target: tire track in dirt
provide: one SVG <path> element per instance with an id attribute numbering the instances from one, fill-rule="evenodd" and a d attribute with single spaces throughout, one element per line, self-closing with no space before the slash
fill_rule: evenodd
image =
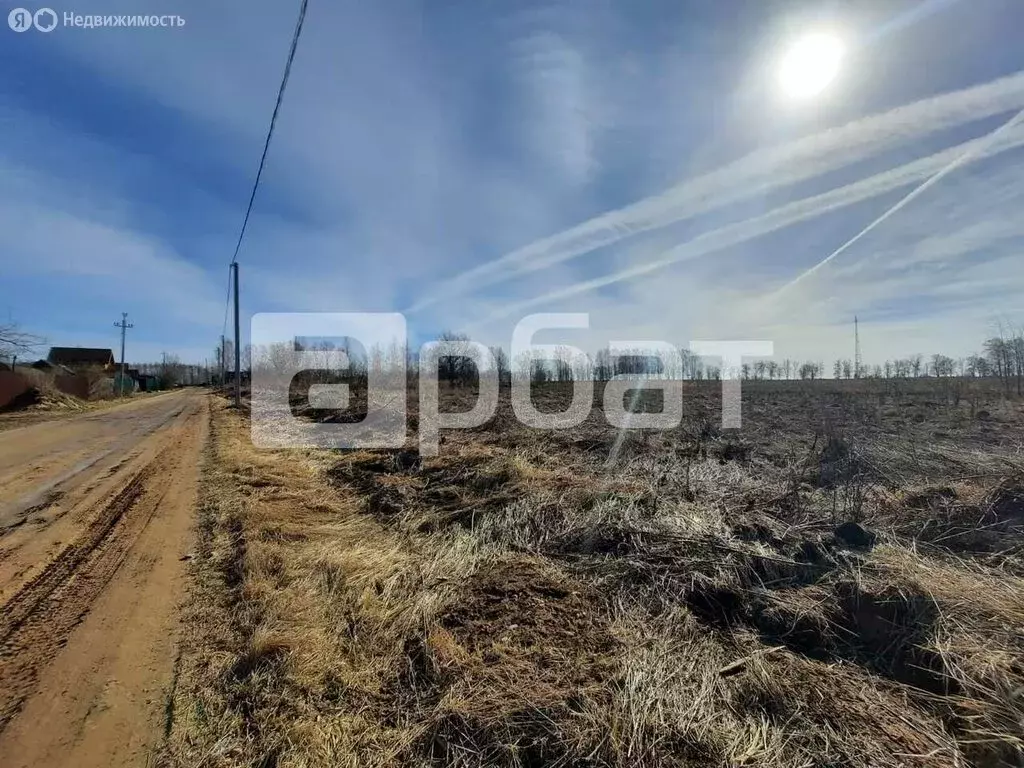
<path id="1" fill-rule="evenodd" d="M 152 465 L 148 465 L 128 483 L 88 528 L 85 535 L 65 549 L 51 565 L 19 591 L 4 607 L 4 614 L 0 621 L 0 731 L 17 712 L 21 703 L 33 691 L 38 669 L 49 662 L 66 642 L 69 634 L 88 610 L 92 601 L 106 585 L 114 574 L 137 536 L 155 509 L 154 504 L 140 505 L 136 503 L 146 490 L 145 484 L 152 471 Z"/>
<path id="2" fill-rule="evenodd" d="M 58 587 L 67 586 L 69 577 L 73 575 L 83 561 L 93 553 L 142 493 L 144 482 L 151 467 L 147 467 L 134 478 L 105 508 L 89 527 L 84 536 L 67 547 L 49 567 L 21 589 L 4 607 L 4 614 L 0 619 L 0 655 L 6 655 L 10 636 L 18 630 L 21 626 Z"/>
<path id="3" fill-rule="evenodd" d="M 134 452 L 111 469 L 95 465 L 73 498 L 63 500 L 81 521 L 70 541 L 37 567 L 24 583 L 8 584 L 16 589 L 0 608 L 0 764 L 45 765 L 124 765 L 137 763 L 160 735 L 162 722 L 150 710 L 160 711 L 160 691 L 174 665 L 176 606 L 181 595 L 184 554 L 194 507 L 199 452 L 205 439 L 206 407 L 203 398 L 188 394 L 188 403 L 154 424 L 154 431 L 142 436 Z M 48 528 L 32 535 L 47 536 Z"/>

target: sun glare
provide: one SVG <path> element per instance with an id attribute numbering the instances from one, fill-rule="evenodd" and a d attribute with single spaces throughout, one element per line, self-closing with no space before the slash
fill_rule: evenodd
<path id="1" fill-rule="evenodd" d="M 805 99 L 821 93 L 836 77 L 843 54 L 843 45 L 837 37 L 823 33 L 808 34 L 795 43 L 782 59 L 779 75 L 779 82 L 787 96 L 797 99 Z"/>

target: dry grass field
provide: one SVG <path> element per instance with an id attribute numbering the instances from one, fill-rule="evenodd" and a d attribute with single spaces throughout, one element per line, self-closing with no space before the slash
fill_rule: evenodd
<path id="1" fill-rule="evenodd" d="M 447 434 L 438 457 L 421 460 L 415 450 L 337 453 L 310 450 L 258 451 L 250 444 L 248 416 L 215 401 L 201 493 L 199 543 L 191 561 L 193 582 L 163 761 L 177 766 L 789 766 L 1024 766 L 1024 406 L 991 393 L 938 391 L 935 387 L 839 387 L 820 382 L 746 386 L 742 430 L 720 431 L 720 399 L 714 385 L 687 390 L 685 422 L 672 432 L 630 433 L 614 451 L 617 435 L 596 409 L 583 427 L 542 433 L 518 425 L 505 402 L 487 427 Z M 555 403 L 565 395 L 551 387 L 541 397 Z M 467 394 L 447 392 L 452 408 Z"/>

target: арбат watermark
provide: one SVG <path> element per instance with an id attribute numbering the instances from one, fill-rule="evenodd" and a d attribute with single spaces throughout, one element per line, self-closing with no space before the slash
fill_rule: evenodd
<path id="1" fill-rule="evenodd" d="M 8 15 L 8 24 L 11 30 L 21 33 L 33 30 L 46 33 L 52 32 L 59 27 L 83 29 L 104 28 L 179 28 L 185 26 L 185 19 L 177 14 L 81 14 L 70 11 L 58 11 L 48 7 L 43 7 L 33 10 L 22 8 L 13 8 Z"/>
<path id="2" fill-rule="evenodd" d="M 594 366 L 587 352 L 569 345 L 534 344 L 534 338 L 542 331 L 588 329 L 590 316 L 584 313 L 546 313 L 527 316 L 517 324 L 512 334 L 509 357 L 502 363 L 494 349 L 464 337 L 427 342 L 411 355 L 405 317 L 396 313 L 261 313 L 253 316 L 251 327 L 252 371 L 252 439 L 257 448 L 318 447 L 338 449 L 399 448 L 406 444 L 407 410 L 410 381 L 417 383 L 419 450 L 425 456 L 437 455 L 441 429 L 469 429 L 483 425 L 496 414 L 502 379 L 511 385 L 511 407 L 518 422 L 535 429 L 569 430 L 585 422 L 592 409 L 595 383 Z M 612 340 L 606 349 L 610 359 L 641 356 L 647 360 L 643 378 L 616 370 L 601 378 L 604 385 L 602 411 L 609 424 L 620 429 L 668 430 L 680 426 L 683 414 L 682 356 L 678 348 L 662 340 Z M 721 361 L 722 428 L 741 427 L 741 372 L 744 360 L 772 356 L 774 349 L 770 340 L 691 341 L 691 353 Z M 470 411 L 443 412 L 440 407 L 441 370 L 469 363 L 475 372 L 476 402 Z M 567 409 L 554 413 L 538 409 L 530 398 L 538 363 L 555 360 L 561 375 L 556 379 L 568 385 L 571 396 Z M 627 393 L 641 391 L 660 394 L 661 412 L 637 412 L 624 406 Z M 317 411 L 323 418 L 308 419 L 296 414 L 296 410 Z"/>

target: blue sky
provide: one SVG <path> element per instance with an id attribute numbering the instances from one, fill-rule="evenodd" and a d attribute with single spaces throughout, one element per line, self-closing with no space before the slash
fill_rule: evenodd
<path id="1" fill-rule="evenodd" d="M 449 327 L 507 347 L 515 321 L 531 311 L 590 312 L 592 330 L 566 339 L 586 348 L 614 339 L 771 339 L 779 356 L 825 359 L 851 355 L 851 316 L 859 313 L 866 360 L 937 350 L 960 356 L 975 349 L 998 321 L 1024 323 L 1019 297 L 1024 286 L 1024 125 L 983 141 L 1024 107 L 1024 3 L 1014 0 L 872 0 L 825 3 L 796 0 L 577 0 L 573 2 L 313 1 L 242 252 L 243 326 L 252 313 L 280 311 L 405 311 L 417 340 Z M 59 14 L 177 13 L 187 21 L 183 28 L 58 28 L 52 33 L 0 31 L 0 314 L 60 345 L 116 346 L 119 312 L 130 312 L 129 359 L 154 360 L 166 351 L 195 362 L 210 356 L 223 326 L 227 273 L 287 52 L 299 3 L 94 0 L 86 6 L 51 5 Z M 822 96 L 799 104 L 780 95 L 774 73 L 787 43 L 816 28 L 833 30 L 848 46 L 839 77 Z M 970 147 L 974 155 L 827 265 L 800 276 Z"/>

